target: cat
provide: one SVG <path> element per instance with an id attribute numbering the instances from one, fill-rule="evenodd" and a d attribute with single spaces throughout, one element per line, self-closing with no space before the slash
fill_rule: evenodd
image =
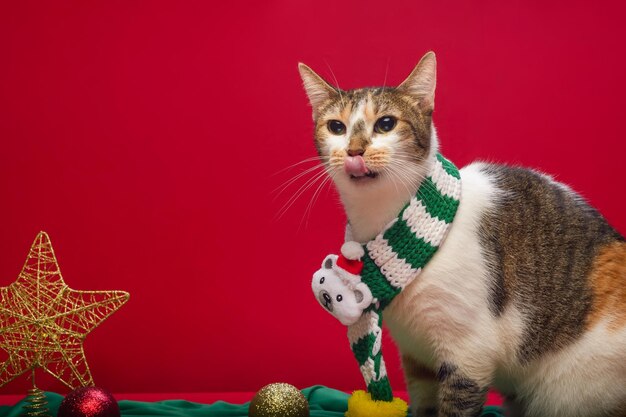
<path id="1" fill-rule="evenodd" d="M 626 417 L 626 241 L 603 217 L 570 188 L 537 171 L 478 162 L 461 169 L 462 192 L 459 208 L 444 243 L 418 277 L 408 285 L 384 311 L 384 319 L 400 352 L 413 416 L 466 417 L 480 415 L 489 387 L 494 387 L 504 394 L 506 415 L 513 417 Z M 432 120 L 436 81 L 436 56 L 429 51 L 400 86 L 343 90 L 332 86 L 303 63 L 298 68 L 313 112 L 315 145 L 323 163 L 338 192 L 348 220 L 346 239 L 366 243 L 375 237 L 405 206 L 432 168 L 439 150 L 437 134 Z"/>

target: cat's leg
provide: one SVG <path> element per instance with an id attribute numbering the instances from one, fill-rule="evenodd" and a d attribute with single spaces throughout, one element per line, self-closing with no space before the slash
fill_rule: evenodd
<path id="1" fill-rule="evenodd" d="M 457 364 L 453 362 L 443 362 L 440 366 L 437 372 L 437 379 L 439 383 L 438 398 L 438 417 L 476 417 L 480 416 L 487 394 L 490 371 L 481 369 L 475 366 L 470 367 Z"/>
<path id="2" fill-rule="evenodd" d="M 407 389 L 409 393 L 411 413 L 413 417 L 437 417 L 438 386 L 438 382 L 436 378 L 436 373 L 418 361 L 407 355 L 402 355 L 402 364 L 405 376 Z"/>

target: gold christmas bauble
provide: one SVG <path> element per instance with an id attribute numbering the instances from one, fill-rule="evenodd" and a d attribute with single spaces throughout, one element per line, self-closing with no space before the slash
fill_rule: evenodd
<path id="1" fill-rule="evenodd" d="M 248 417 L 309 417 L 309 408 L 307 400 L 301 392 L 295 387 L 289 384 L 283 383 L 274 383 L 265 386 L 258 391 L 250 404 Z"/>

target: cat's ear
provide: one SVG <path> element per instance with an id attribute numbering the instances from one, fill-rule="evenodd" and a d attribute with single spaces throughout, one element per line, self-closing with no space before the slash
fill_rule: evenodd
<path id="1" fill-rule="evenodd" d="M 425 54 L 411 73 L 397 88 L 400 91 L 412 96 L 416 101 L 421 110 L 428 113 L 433 111 L 434 107 L 435 90 L 436 86 L 436 57 L 434 52 L 430 51 Z"/>
<path id="2" fill-rule="evenodd" d="M 306 92 L 313 110 L 313 118 L 316 119 L 319 112 L 319 110 L 324 103 L 338 95 L 338 91 L 325 81 L 310 68 L 306 65 L 302 63 L 299 63 L 298 67 L 304 86 Z"/>

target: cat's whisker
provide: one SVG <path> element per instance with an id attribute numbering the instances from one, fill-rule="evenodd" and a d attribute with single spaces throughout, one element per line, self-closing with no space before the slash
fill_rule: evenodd
<path id="1" fill-rule="evenodd" d="M 322 187 L 330 181 L 332 177 L 330 173 L 328 173 L 327 177 L 318 185 L 309 202 L 306 209 L 304 215 L 308 215 L 317 198 Z"/>
<path id="2" fill-rule="evenodd" d="M 317 165 L 308 169 L 299 174 L 295 177 L 290 180 L 288 185 L 292 184 L 296 181 L 309 174 L 312 174 L 312 177 L 306 179 L 304 184 L 301 185 L 300 188 L 318 176 L 324 174 L 327 167 L 323 165 Z M 281 192 L 283 192 L 285 187 L 283 185 Z"/>
<path id="3" fill-rule="evenodd" d="M 413 153 L 409 150 L 398 149 L 393 151 L 393 156 L 397 156 L 406 157 L 409 161 L 413 160 L 414 162 L 415 158 L 415 154 Z"/>
<path id="4" fill-rule="evenodd" d="M 400 163 L 400 161 L 394 160 L 390 161 L 390 166 L 396 167 L 405 171 L 413 174 L 417 176 L 421 181 L 424 177 L 422 171 L 417 169 L 417 168 L 405 163 Z"/>
<path id="5" fill-rule="evenodd" d="M 293 168 L 304 163 L 315 161 L 323 161 L 323 158 L 319 156 L 315 156 L 313 157 L 307 158 L 301 161 L 297 162 L 278 171 L 270 175 L 274 176 Z"/>
<path id="6" fill-rule="evenodd" d="M 288 202 L 293 198 L 299 196 L 300 193 L 305 190 L 311 185 L 322 177 L 326 174 L 326 170 L 322 170 L 324 171 L 315 172 L 312 177 L 311 177 L 304 182 L 292 195 L 288 201 Z"/>
<path id="7" fill-rule="evenodd" d="M 419 190 L 419 186 L 423 183 L 424 178 L 422 174 L 407 166 L 398 163 L 389 164 L 396 178 L 400 180 L 406 188 L 410 199 L 416 191 L 413 190 Z"/>
<path id="8" fill-rule="evenodd" d="M 289 179 L 279 186 L 272 191 L 272 193 L 276 193 L 274 200 L 291 185 L 298 180 L 304 176 L 321 168 L 326 168 L 325 165 L 318 164 L 305 170 L 290 179 Z"/>
<path id="9" fill-rule="evenodd" d="M 394 170 L 393 172 L 396 178 L 402 183 L 405 188 L 407 192 L 407 197 L 412 199 L 414 192 L 413 190 L 419 185 L 411 177 L 399 170 Z"/>
<path id="10" fill-rule="evenodd" d="M 328 61 L 324 60 L 334 80 L 335 84 L 337 87 L 337 89 L 336 89 L 339 94 L 342 105 L 342 107 L 345 107 L 344 97 L 343 97 L 341 88 L 340 87 L 337 79 Z"/>
<path id="11" fill-rule="evenodd" d="M 439 193 L 435 186 L 429 182 L 425 183 L 423 182 L 425 178 L 423 174 L 419 172 L 414 168 L 409 165 L 403 164 L 402 165 L 398 164 L 397 167 L 399 169 L 414 175 L 418 177 L 420 185 L 425 184 L 426 189 L 430 189 L 433 191 L 437 191 L 437 195 Z"/>
<path id="12" fill-rule="evenodd" d="M 298 193 L 293 195 L 283 206 L 277 213 L 274 218 L 276 221 L 280 220 L 295 203 L 301 196 L 307 190 L 314 184 L 323 177 L 318 177 L 306 186 L 301 189 Z"/>
<path id="13" fill-rule="evenodd" d="M 394 172 L 387 166 L 385 166 L 382 171 L 384 173 L 388 174 L 393 177 L 395 177 L 394 174 Z M 397 185 L 395 181 L 393 181 L 393 184 L 395 188 L 396 192 L 399 192 Z"/>
<path id="14" fill-rule="evenodd" d="M 390 175 L 402 184 L 406 190 L 408 198 L 410 198 L 412 193 L 411 192 L 409 188 L 402 178 L 400 177 L 398 173 L 391 169 L 388 170 L 388 171 Z M 394 185 L 396 189 L 396 192 L 399 192 L 396 182 L 394 180 Z"/>
<path id="15" fill-rule="evenodd" d="M 399 166 L 398 165 L 397 170 L 397 171 L 403 175 L 403 177 L 410 181 L 411 185 L 417 187 L 421 185 L 424 182 L 424 178 L 417 173 L 406 169 L 405 167 Z"/>
<path id="16" fill-rule="evenodd" d="M 280 219 L 291 207 L 299 197 L 318 181 L 326 175 L 326 170 L 317 173 L 300 187 L 288 200 L 279 211 L 276 216 L 276 220 Z"/>
<path id="17" fill-rule="evenodd" d="M 412 191 L 411 193 L 410 186 L 412 184 L 407 184 L 403 177 L 394 169 L 393 165 L 389 165 L 389 167 L 388 171 L 390 175 L 398 181 L 400 182 L 400 183 L 405 189 L 409 198 L 412 196 Z M 394 180 L 394 185 L 396 188 L 397 193 L 398 189 L 396 184 Z"/>
<path id="18" fill-rule="evenodd" d="M 386 86 L 386 82 L 388 74 L 389 66 L 391 57 L 389 56 L 387 60 L 385 72 L 382 88 L 383 90 Z"/>
<path id="19" fill-rule="evenodd" d="M 308 225 L 308 220 L 312 211 L 312 209 L 320 195 L 324 187 L 325 186 L 331 183 L 335 176 L 337 171 L 333 170 L 328 172 L 328 176 L 319 184 L 317 188 L 309 202 L 306 209 L 301 221 L 300 226 L 301 226 L 304 220 L 305 223 L 305 227 L 307 223 Z"/>
<path id="20" fill-rule="evenodd" d="M 398 178 L 404 180 L 406 176 L 406 179 L 411 180 L 411 176 L 409 176 L 405 168 L 402 164 L 393 161 L 388 165 L 390 172 L 394 173 L 397 179 Z"/>

